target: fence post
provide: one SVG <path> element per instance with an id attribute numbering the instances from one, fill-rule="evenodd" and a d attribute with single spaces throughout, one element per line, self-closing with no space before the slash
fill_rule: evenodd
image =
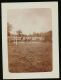
<path id="1" fill-rule="evenodd" d="M 17 36 L 16 38 L 16 46 L 17 44 Z"/>
<path id="2" fill-rule="evenodd" d="M 14 38 L 14 45 L 15 43 L 15 36 Z"/>
<path id="3" fill-rule="evenodd" d="M 19 42 L 20 44 L 20 40 L 21 40 L 19 37 Z"/>

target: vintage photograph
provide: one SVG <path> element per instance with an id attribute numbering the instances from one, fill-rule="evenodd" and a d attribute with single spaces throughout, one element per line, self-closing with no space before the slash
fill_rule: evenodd
<path id="1" fill-rule="evenodd" d="M 8 48 L 8 66 L 9 72 L 14 73 L 30 72 L 51 72 L 53 68 L 52 65 L 52 61 L 53 63 L 52 58 L 52 12 L 50 8 L 27 8 L 25 9 L 9 9 L 7 12 L 7 40 L 8 46 L 7 44 Z"/>

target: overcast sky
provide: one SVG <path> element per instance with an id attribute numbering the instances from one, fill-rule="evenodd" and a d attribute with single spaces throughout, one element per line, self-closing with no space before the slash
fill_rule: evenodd
<path id="1" fill-rule="evenodd" d="M 38 33 L 43 32 L 45 32 L 51 30 L 52 30 L 52 14 L 50 9 L 48 8 L 38 8 L 30 9 L 32 8 L 28 9 L 12 9 L 7 11 L 7 23 L 8 21 L 11 25 L 12 23 L 13 28 L 11 32 L 12 34 L 16 34 L 17 29 L 18 30 L 22 30 L 22 33 L 25 34 L 32 34 L 34 32 L 40 32 Z"/>

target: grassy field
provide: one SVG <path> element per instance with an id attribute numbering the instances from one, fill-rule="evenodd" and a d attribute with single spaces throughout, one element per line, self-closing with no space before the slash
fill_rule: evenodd
<path id="1" fill-rule="evenodd" d="M 18 45 L 16 45 L 13 43 L 8 43 L 8 60 L 9 68 L 9 72 L 15 73 L 22 72 L 47 72 L 52 71 L 52 43 L 47 42 L 45 43 L 43 42 L 42 44 L 41 42 L 37 43 L 28 43 L 24 42 L 26 43 L 18 43 Z"/>

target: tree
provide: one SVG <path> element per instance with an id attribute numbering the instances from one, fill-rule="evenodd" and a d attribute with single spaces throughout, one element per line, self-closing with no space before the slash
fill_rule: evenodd
<path id="1" fill-rule="evenodd" d="M 7 35 L 10 36 L 10 32 L 12 29 L 13 28 L 11 24 L 7 23 Z"/>
<path id="2" fill-rule="evenodd" d="M 22 31 L 20 30 L 17 31 L 18 36 L 21 36 Z"/>
<path id="3" fill-rule="evenodd" d="M 32 35 L 34 38 L 36 35 L 36 33 L 34 31 Z"/>
<path id="4" fill-rule="evenodd" d="M 35 36 L 40 37 L 40 34 L 38 33 L 35 34 L 37 35 Z"/>
<path id="5" fill-rule="evenodd" d="M 44 38 L 44 42 L 48 42 L 46 41 L 52 42 L 52 31 L 49 31 L 45 33 Z"/>

